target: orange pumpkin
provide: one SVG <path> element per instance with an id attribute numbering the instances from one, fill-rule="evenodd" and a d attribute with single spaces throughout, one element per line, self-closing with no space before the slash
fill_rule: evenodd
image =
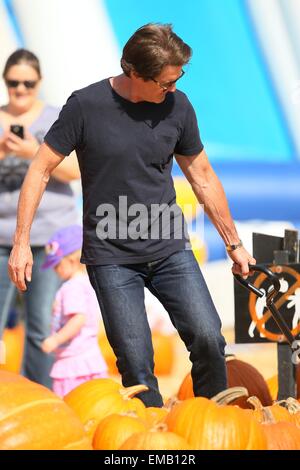
<path id="1" fill-rule="evenodd" d="M 148 389 L 145 385 L 136 385 L 131 387 L 125 388 L 116 382 L 110 379 L 94 379 L 78 386 L 70 392 L 64 397 L 64 401 L 73 409 L 83 423 L 88 434 L 92 437 L 100 421 L 110 414 L 117 413 L 122 413 L 132 411 L 136 412 L 138 416 L 144 419 L 146 418 L 145 406 L 142 401 L 137 398 L 131 398 L 137 394 Z"/>
<path id="2" fill-rule="evenodd" d="M 181 384 L 177 393 L 177 396 L 179 400 L 186 400 L 195 396 L 193 390 L 193 383 L 191 375 L 191 373 L 188 373 L 183 380 Z"/>
<path id="3" fill-rule="evenodd" d="M 0 450 L 64 450 L 83 449 L 88 450 L 92 449 L 90 441 L 86 435 L 82 424 L 73 411 L 58 397 L 48 389 L 23 377 L 7 371 L 0 371 Z"/>
<path id="4" fill-rule="evenodd" d="M 263 424 L 263 429 L 265 433 L 267 441 L 267 450 L 300 450 L 300 430 L 294 424 L 287 422 L 283 422 L 271 423 Z"/>
<path id="5" fill-rule="evenodd" d="M 5 363 L 3 364 L 0 363 L 0 370 L 4 370 L 12 372 L 19 373 L 21 369 L 25 337 L 25 329 L 23 323 L 18 323 L 15 327 L 11 328 L 7 328 L 4 330 L 2 340 L 4 341 L 5 349 Z"/>
<path id="6" fill-rule="evenodd" d="M 287 408 L 289 412 L 292 416 L 292 421 L 299 429 L 300 427 L 300 402 L 295 399 L 291 397 L 290 397 L 285 400 L 279 401 L 278 404 L 283 403 Z"/>
<path id="7" fill-rule="evenodd" d="M 116 357 L 110 344 L 105 333 L 101 332 L 98 337 L 98 343 L 102 354 L 105 360 L 108 367 L 108 370 L 109 374 L 113 375 L 117 375 L 120 373 L 119 372 L 116 365 Z"/>
<path id="8" fill-rule="evenodd" d="M 152 332 L 152 340 L 154 352 L 154 360 L 155 366 L 154 373 L 158 375 L 167 375 L 171 373 L 174 364 L 175 354 L 175 346 L 174 337 L 169 335 L 164 335 L 157 332 Z M 106 362 L 108 366 L 109 373 L 113 375 L 119 374 L 116 364 L 116 357 L 109 343 L 105 333 L 101 333 L 98 338 L 99 346 Z"/>
<path id="9" fill-rule="evenodd" d="M 174 336 L 170 335 L 164 335 L 158 332 L 152 332 L 152 338 L 154 353 L 154 365 L 155 363 L 154 372 L 157 375 L 167 375 L 171 373 L 173 368 L 175 357 L 175 340 Z"/>
<path id="10" fill-rule="evenodd" d="M 185 401 L 175 404 L 167 416 L 165 421 L 169 430 L 181 436 L 187 440 L 192 449 L 205 450 L 260 450 L 266 448 L 266 439 L 260 424 L 255 419 L 250 412 L 246 412 L 237 406 L 220 406 L 212 401 L 202 397 L 186 399 Z"/>
<path id="11" fill-rule="evenodd" d="M 264 407 L 258 398 L 259 397 L 250 397 L 247 401 L 254 409 L 250 411 L 259 423 L 264 423 L 271 419 L 274 422 L 286 421 L 287 422 L 294 422 L 293 414 L 289 413 L 288 409 L 282 406 L 278 403 L 275 403 L 269 406 Z"/>
<path id="12" fill-rule="evenodd" d="M 145 431 L 147 430 L 147 426 L 144 421 L 137 417 L 134 417 L 129 414 L 111 414 L 99 422 L 93 440 L 93 448 L 96 450 L 117 450 L 132 434 Z"/>
<path id="13" fill-rule="evenodd" d="M 259 371 L 251 365 L 243 361 L 234 358 L 231 355 L 226 361 L 227 374 L 228 378 L 228 384 L 229 388 L 238 386 L 245 387 L 248 391 L 249 395 L 253 395 L 258 397 L 264 406 L 271 405 L 272 401 L 268 386 Z M 178 398 L 181 400 L 194 397 L 191 374 L 188 374 L 183 381 L 178 392 Z M 247 402 L 246 398 L 243 397 L 236 400 L 234 403 L 242 408 L 250 408 L 250 406 Z"/>
<path id="14" fill-rule="evenodd" d="M 172 432 L 155 430 L 155 428 L 152 430 L 134 434 L 130 437 L 120 446 L 119 450 L 192 450 L 186 440 Z"/>
<path id="15" fill-rule="evenodd" d="M 266 380 L 273 402 L 274 401 L 277 399 L 278 393 L 278 377 L 279 376 L 275 375 Z"/>
<path id="16" fill-rule="evenodd" d="M 165 408 L 151 407 L 147 407 L 146 410 L 146 417 L 148 425 L 151 427 L 159 423 L 165 419 L 169 411 Z"/>

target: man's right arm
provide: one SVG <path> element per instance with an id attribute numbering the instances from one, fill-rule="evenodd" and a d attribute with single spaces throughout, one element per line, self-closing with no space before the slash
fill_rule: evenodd
<path id="1" fill-rule="evenodd" d="M 63 160 L 63 156 L 44 143 L 40 147 L 30 166 L 21 189 L 18 206 L 17 219 L 17 224 L 13 242 L 13 246 L 8 265 L 9 274 L 12 281 L 22 291 L 26 290 L 26 285 L 25 280 L 30 282 L 31 278 L 33 261 L 30 246 L 30 231 L 35 214 L 52 172 Z"/>

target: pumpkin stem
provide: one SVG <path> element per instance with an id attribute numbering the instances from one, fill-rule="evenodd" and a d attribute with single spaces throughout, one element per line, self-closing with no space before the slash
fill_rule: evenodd
<path id="1" fill-rule="evenodd" d="M 150 430 L 150 432 L 167 432 L 168 430 L 168 426 L 164 423 L 158 423 L 154 425 Z"/>
<path id="2" fill-rule="evenodd" d="M 262 407 L 263 417 L 262 423 L 265 424 L 275 424 L 276 422 L 270 408 L 268 407 Z"/>
<path id="3" fill-rule="evenodd" d="M 255 410 L 260 410 L 261 412 L 264 408 L 260 400 L 255 396 L 252 396 L 247 399 L 247 402 L 251 404 Z"/>
<path id="4" fill-rule="evenodd" d="M 288 410 L 291 414 L 295 414 L 299 412 L 300 412 L 300 403 L 295 399 L 291 397 L 290 397 L 285 400 L 281 400 L 277 402 L 276 403 L 280 405 L 282 402 L 284 405 Z"/>
<path id="5" fill-rule="evenodd" d="M 264 407 L 259 399 L 255 396 L 252 396 L 247 399 L 247 402 L 251 404 L 253 407 L 255 411 L 259 411 L 262 413 L 262 417 L 259 421 L 264 424 L 273 424 L 276 422 L 273 415 L 271 410 L 270 407 Z"/>
<path id="6" fill-rule="evenodd" d="M 239 398 L 243 397 L 247 397 L 249 396 L 248 391 L 245 387 L 232 387 L 228 389 L 221 392 L 214 396 L 211 400 L 216 402 L 219 405 L 226 405 Z"/>
<path id="7" fill-rule="evenodd" d="M 120 394 L 121 394 L 124 400 L 129 400 L 137 394 L 148 390 L 148 388 L 146 385 L 142 384 L 138 385 L 136 385 L 129 387 L 124 388 L 120 390 Z"/>
<path id="8" fill-rule="evenodd" d="M 182 402 L 175 396 L 173 396 L 169 398 L 164 405 L 163 408 L 168 410 L 169 412 L 176 404 Z"/>

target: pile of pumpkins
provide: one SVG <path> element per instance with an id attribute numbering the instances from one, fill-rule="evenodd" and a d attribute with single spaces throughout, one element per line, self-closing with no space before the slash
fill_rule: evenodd
<path id="1" fill-rule="evenodd" d="M 186 377 L 179 390 L 176 398 L 168 401 L 163 408 L 146 408 L 137 395 L 148 389 L 143 384 L 125 388 L 111 379 L 98 379 L 87 382 L 73 390 L 62 400 L 49 390 L 18 375 L 7 371 L 0 371 L 0 449 L 37 449 L 154 450 L 256 450 L 273 449 L 300 450 L 300 404 L 297 400 L 289 399 L 282 403 L 273 403 L 265 381 L 253 367 L 236 359 L 232 359 L 227 362 L 227 368 L 233 370 L 235 374 L 229 374 L 231 387 L 210 400 L 202 397 L 193 397 L 190 375 Z M 254 396 L 246 399 L 247 392 L 245 382 L 254 389 Z"/>

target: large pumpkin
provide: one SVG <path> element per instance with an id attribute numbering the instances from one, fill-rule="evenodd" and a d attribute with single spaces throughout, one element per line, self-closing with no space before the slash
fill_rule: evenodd
<path id="1" fill-rule="evenodd" d="M 152 338 L 154 353 L 154 373 L 157 375 L 167 375 L 171 373 L 174 364 L 175 356 L 175 337 L 172 335 L 164 335 L 158 332 L 152 332 Z"/>
<path id="2" fill-rule="evenodd" d="M 118 450 L 192 450 L 186 440 L 172 432 L 155 430 L 155 428 L 152 430 L 146 431 L 134 434 L 129 437 L 121 446 Z"/>
<path id="3" fill-rule="evenodd" d="M 275 422 L 275 423 L 283 421 L 288 422 L 294 424 L 300 428 L 300 406 L 298 402 L 292 398 L 289 398 L 280 402 L 276 402 L 269 406 L 263 406 L 259 399 L 256 397 L 250 397 L 247 401 L 254 408 L 251 412 L 257 420 L 261 423 Z"/>
<path id="4" fill-rule="evenodd" d="M 0 370 L 4 370 L 12 372 L 19 373 L 21 369 L 25 337 L 25 329 L 23 323 L 20 323 L 12 328 L 5 328 L 2 339 L 5 349 L 5 358 L 4 356 L 5 361 L 2 365 L 0 361 Z"/>
<path id="5" fill-rule="evenodd" d="M 236 406 L 220 406 L 212 401 L 201 397 L 188 399 L 176 404 L 169 413 L 165 420 L 169 430 L 183 437 L 188 442 L 192 449 L 205 450 L 261 450 L 266 449 L 266 439 L 262 427 L 250 413 Z"/>
<path id="6" fill-rule="evenodd" d="M 277 375 L 273 375 L 268 379 L 266 380 L 267 386 L 268 384 L 269 391 L 273 401 L 274 401 L 277 399 L 278 393 L 278 377 Z"/>
<path id="7" fill-rule="evenodd" d="M 7 371 L 0 371 L 0 450 L 55 450 L 80 449 L 91 450 L 91 444 L 85 433 L 82 423 L 71 409 L 58 397 L 48 389 L 25 378 Z"/>
<path id="8" fill-rule="evenodd" d="M 64 397 L 64 401 L 73 409 L 80 419 L 89 435 L 92 439 L 99 422 L 107 416 L 114 413 L 124 413 L 133 411 L 139 416 L 146 420 L 146 415 L 145 406 L 142 401 L 137 398 L 132 398 L 137 394 L 148 389 L 145 385 L 136 385 L 131 387 L 125 388 L 116 382 L 110 379 L 95 379 L 84 383 L 75 388 Z"/>
<path id="9" fill-rule="evenodd" d="M 101 332 L 98 337 L 98 343 L 102 354 L 104 358 L 107 365 L 109 374 L 113 375 L 117 375 L 120 373 L 119 372 L 116 365 L 116 357 L 110 344 L 105 333 L 106 332 Z"/>
<path id="10" fill-rule="evenodd" d="M 300 450 L 300 430 L 293 424 L 288 422 L 280 421 L 282 422 L 264 424 L 263 427 L 267 440 L 267 450 Z"/>
<path id="11" fill-rule="evenodd" d="M 130 413 L 124 414 L 111 414 L 99 422 L 93 440 L 93 448 L 96 450 L 116 450 L 134 433 L 146 431 L 148 426 L 142 419 L 135 416 L 130 415 Z"/>
<path id="12" fill-rule="evenodd" d="M 150 407 L 146 407 L 146 416 L 147 422 L 150 427 L 152 427 L 157 424 L 164 420 L 169 411 L 167 408 Z"/>
<path id="13" fill-rule="evenodd" d="M 265 406 L 272 405 L 272 400 L 268 386 L 263 377 L 258 370 L 251 365 L 243 361 L 234 358 L 231 356 L 226 359 L 228 383 L 229 388 L 238 386 L 245 387 L 248 391 L 249 395 L 258 397 L 262 404 Z M 177 395 L 179 400 L 183 400 L 194 397 L 191 374 L 189 373 L 182 382 Z M 249 408 L 251 407 L 244 397 L 237 400 L 233 403 L 243 408 Z"/>

